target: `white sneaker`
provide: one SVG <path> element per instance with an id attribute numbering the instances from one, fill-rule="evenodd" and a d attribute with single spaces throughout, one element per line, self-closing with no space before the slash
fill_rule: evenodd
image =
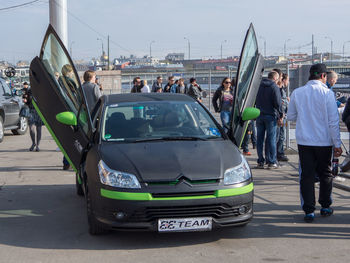
<path id="1" fill-rule="evenodd" d="M 336 176 L 332 179 L 338 182 L 344 182 L 346 179 L 342 177 L 338 176 Z"/>

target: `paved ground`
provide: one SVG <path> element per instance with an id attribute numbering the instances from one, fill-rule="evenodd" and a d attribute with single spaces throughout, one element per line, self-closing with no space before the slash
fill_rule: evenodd
<path id="1" fill-rule="evenodd" d="M 61 153 L 55 151 L 56 145 L 45 129 L 40 152 L 28 152 L 30 141 L 29 135 L 19 136 L 6 136 L 4 142 L 0 144 L 0 262 L 139 262 L 315 262 L 347 262 L 350 254 L 349 244 L 350 234 L 350 203 L 349 192 L 338 189 L 334 189 L 334 216 L 327 218 L 317 217 L 313 224 L 303 223 L 299 203 L 299 198 L 296 171 L 293 166 L 297 167 L 297 155 L 290 155 L 292 161 L 281 169 L 272 171 L 253 169 L 255 185 L 255 216 L 252 222 L 246 227 L 226 229 L 214 232 L 166 234 L 117 232 L 104 236 L 93 237 L 88 234 L 84 199 L 75 195 L 74 182 L 74 173 L 61 170 Z M 254 166 L 256 157 L 248 157 L 249 162 Z"/>

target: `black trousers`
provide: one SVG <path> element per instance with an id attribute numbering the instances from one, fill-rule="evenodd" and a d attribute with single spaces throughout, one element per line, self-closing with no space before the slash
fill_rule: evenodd
<path id="1" fill-rule="evenodd" d="M 323 208 L 328 208 L 332 203 L 331 196 L 333 179 L 331 171 L 332 146 L 308 146 L 298 145 L 299 158 L 301 171 L 300 178 L 300 182 L 301 200 L 302 208 L 305 213 L 310 213 L 314 212 L 315 208 L 315 174 L 319 175 L 320 182 L 319 199 L 318 201 Z"/>

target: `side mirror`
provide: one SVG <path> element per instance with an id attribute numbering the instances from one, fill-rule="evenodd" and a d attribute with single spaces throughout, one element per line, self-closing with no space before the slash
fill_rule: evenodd
<path id="1" fill-rule="evenodd" d="M 242 114 L 242 121 L 252 120 L 257 118 L 260 114 L 260 110 L 256 108 L 252 107 L 249 107 L 245 108 Z"/>
<path id="2" fill-rule="evenodd" d="M 74 113 L 70 112 L 66 111 L 68 112 L 62 112 L 56 115 L 56 120 L 63 124 L 72 126 L 76 126 L 77 124 L 77 119 Z"/>

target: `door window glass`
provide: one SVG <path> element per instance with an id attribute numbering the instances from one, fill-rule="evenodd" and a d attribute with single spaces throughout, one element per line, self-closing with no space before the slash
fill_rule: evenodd
<path id="1" fill-rule="evenodd" d="M 77 114 L 81 105 L 83 101 L 81 96 L 80 85 L 79 80 L 75 73 L 74 68 L 65 52 L 53 33 L 50 33 L 45 43 L 41 56 L 42 61 L 45 68 L 57 85 L 56 86 L 57 89 L 70 109 L 73 113 Z"/>
<path id="2" fill-rule="evenodd" d="M 7 96 L 11 96 L 11 94 L 12 94 L 10 89 L 6 82 L 2 82 L 2 84 L 4 91 L 4 95 Z"/>
<path id="3" fill-rule="evenodd" d="M 233 117 L 232 122 L 233 120 L 233 127 L 235 127 L 239 124 L 240 116 L 241 112 L 243 109 L 244 102 L 248 93 L 249 89 L 254 73 L 255 66 L 258 58 L 258 49 L 257 42 L 254 30 L 251 26 L 248 31 L 240 60 L 239 71 L 237 75 L 237 85 L 235 95 L 235 99 Z"/>

